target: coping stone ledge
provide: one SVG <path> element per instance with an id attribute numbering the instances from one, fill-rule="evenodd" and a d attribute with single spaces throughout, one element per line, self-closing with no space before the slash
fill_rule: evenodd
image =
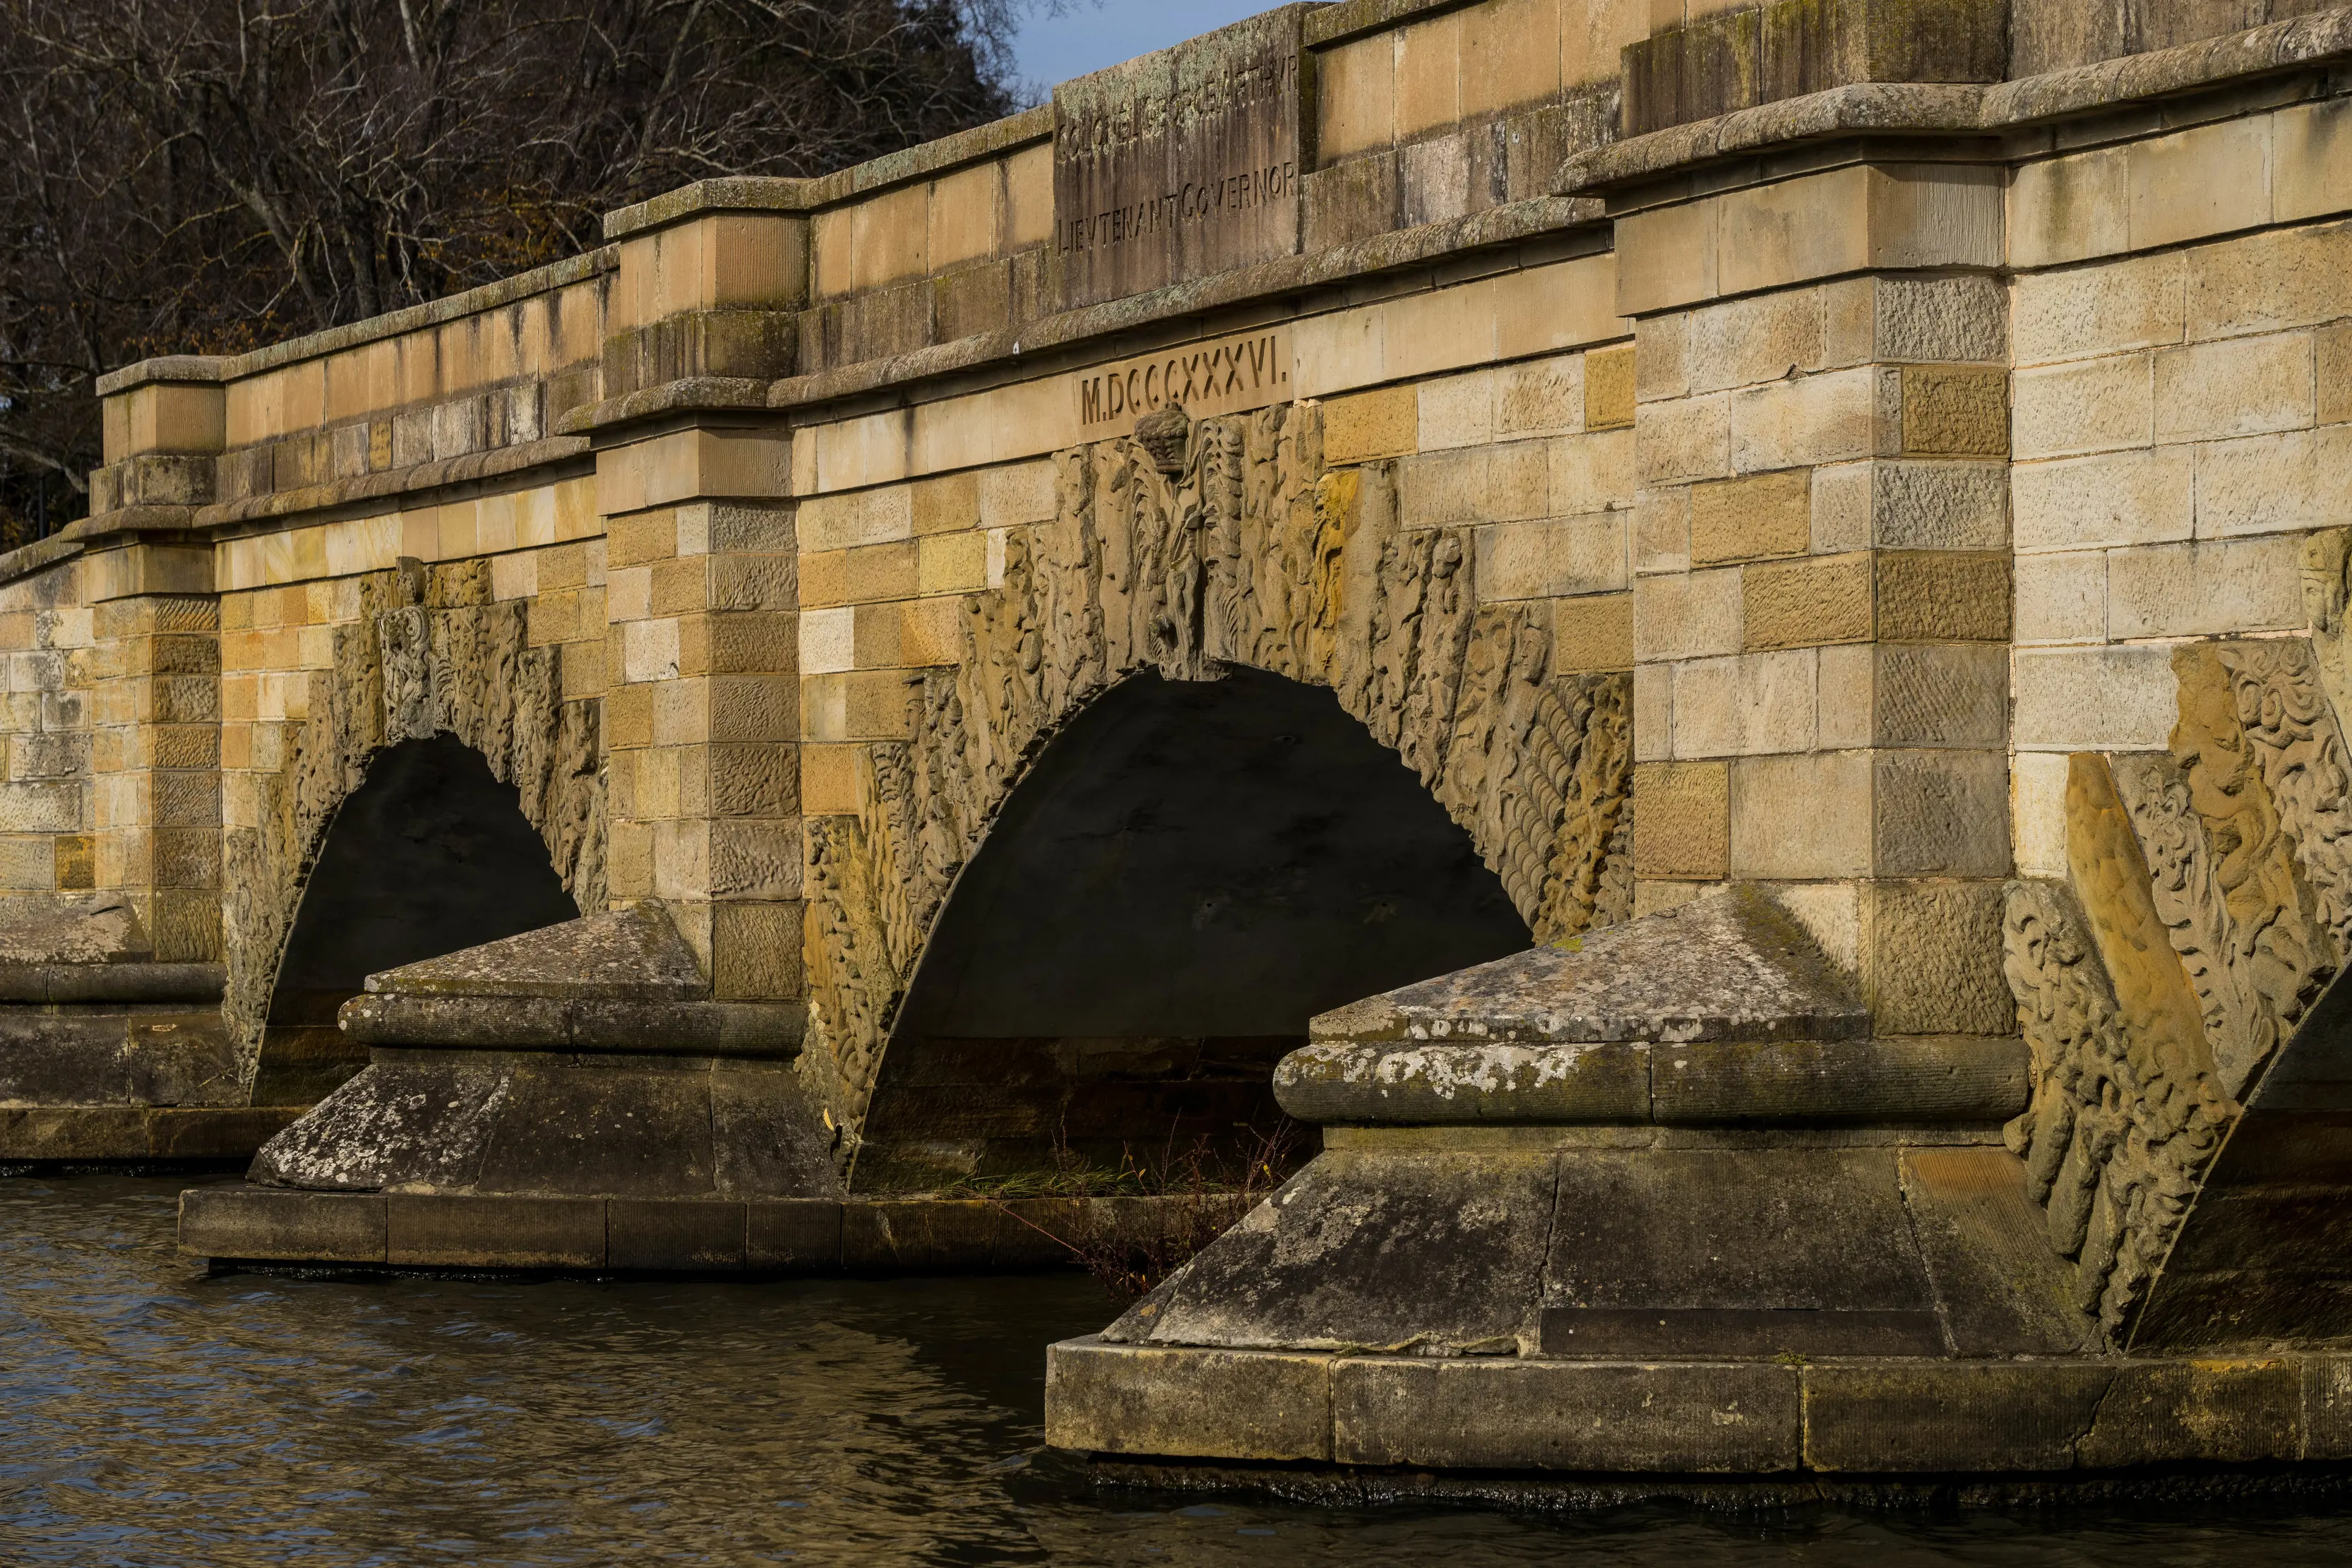
<path id="1" fill-rule="evenodd" d="M 2199 42 L 1996 84 L 1860 83 L 1758 106 L 1591 149 L 1566 159 L 1552 187 L 1559 195 L 1591 194 L 1772 146 L 1850 132 L 1873 131 L 1945 134 L 2004 131 L 2220 85 L 2243 78 L 2352 57 L 2352 7 L 2340 7 Z"/>
<path id="2" fill-rule="evenodd" d="M 218 964 L 121 961 L 104 963 L 0 963 L 0 1003 L 218 1003 L 226 986 L 226 967 Z"/>
<path id="3" fill-rule="evenodd" d="M 1684 1126 L 1997 1123 L 2016 1115 L 2027 1103 L 2031 1065 L 2024 1041 L 2012 1037 L 1927 1036 L 1835 1040 L 1705 1041 L 1674 1044 L 1595 1041 L 1555 1044 L 1317 1042 L 1286 1054 L 1275 1071 L 1276 1098 L 1286 1113 L 1307 1122 L 1389 1124 L 1549 1124 Z"/>

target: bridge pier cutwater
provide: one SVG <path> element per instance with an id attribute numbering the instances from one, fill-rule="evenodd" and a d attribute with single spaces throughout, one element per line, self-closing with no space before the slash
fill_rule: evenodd
<path id="1" fill-rule="evenodd" d="M 2352 7 L 1956 0 L 1932 6 L 1357 0 L 1288 7 L 1073 84 L 1013 118 L 818 180 L 712 180 L 609 215 L 600 249 L 463 296 L 236 357 L 155 359 L 108 376 L 90 517 L 1 559 L 0 1163 L 250 1159 L 246 1179 L 185 1196 L 183 1249 L 242 1262 L 769 1274 L 1032 1267 L 1102 1241 L 1150 1242 L 1209 1201 L 1237 1222 L 1097 1334 L 1050 1351 L 1048 1439 L 1142 1478 L 1234 1481 L 1267 1466 L 1634 1479 L 2111 1476 L 2166 1466 L 2315 1466 L 2352 1458 L 2352 999 L 2335 982 L 2352 944 Z M 1304 1164 L 1267 1202 L 1103 1195 L 1123 1162 L 1243 1158 L 1287 1124 Z"/>

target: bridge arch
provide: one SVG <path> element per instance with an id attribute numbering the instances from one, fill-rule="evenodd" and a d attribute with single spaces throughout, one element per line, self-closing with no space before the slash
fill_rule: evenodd
<path id="1" fill-rule="evenodd" d="M 1039 1168 L 1060 1157 L 1114 1168 L 1124 1155 L 1157 1163 L 1171 1146 L 1231 1161 L 1282 1121 L 1269 1092 L 1274 1062 L 1304 1040 L 1309 1018 L 1360 997 L 1524 949 L 1531 933 L 1467 836 L 1402 764 L 1325 690 L 1242 665 L 1214 682 L 1171 682 L 1144 671 L 1107 690 L 1057 733 L 1017 786 L 941 907 L 896 1017 L 877 1073 L 856 1171 L 861 1186 L 929 1186 L 961 1175 Z"/>
<path id="2" fill-rule="evenodd" d="M 297 948 L 298 922 L 310 916 L 314 885 L 336 904 L 332 885 L 363 863 L 419 866 L 433 857 L 399 825 L 432 837 L 439 822 L 444 862 L 463 842 L 511 874 L 528 876 L 530 924 L 454 941 L 443 952 L 605 906 L 605 833 L 598 700 L 565 700 L 556 650 L 530 645 L 525 605 L 495 600 L 486 559 L 427 566 L 415 560 L 358 579 L 358 616 L 332 627 L 333 664 L 310 674 L 306 716 L 274 726 L 255 725 L 255 753 L 276 763 L 242 779 L 224 841 L 226 988 L 223 1010 L 257 1094 L 279 1088 L 299 1103 L 314 1085 L 299 1075 L 279 1085 L 259 1076 L 271 1026 L 320 1012 L 357 961 L 381 967 L 427 955 L 409 948 L 482 927 L 454 919 L 408 924 L 409 937 L 337 949 L 320 924 L 323 946 Z M 359 905 L 399 902 L 403 891 L 372 875 Z M 405 956 L 375 963 L 362 951 Z M 524 832 L 540 846 L 534 862 Z"/>
<path id="3" fill-rule="evenodd" d="M 959 662 L 922 672 L 910 687 L 908 739 L 857 748 L 856 812 L 810 820 L 806 957 L 811 992 L 811 1049 L 803 1061 L 856 1145 L 866 1128 L 886 1052 L 949 894 L 1001 821 L 1014 790 L 1098 698 L 1143 671 L 1171 684 L 1211 682 L 1234 670 L 1328 689 L 1332 705 L 1396 758 L 1465 838 L 1527 930 L 1546 941 L 1631 914 L 1630 683 L 1622 674 L 1578 669 L 1555 643 L 1549 601 L 1480 601 L 1474 528 L 1402 525 L 1392 464 L 1324 465 L 1319 407 L 1307 402 L 1183 424 L 1155 415 L 1156 427 L 1058 454 L 1055 516 L 1004 538 L 1003 584 L 966 599 Z"/>

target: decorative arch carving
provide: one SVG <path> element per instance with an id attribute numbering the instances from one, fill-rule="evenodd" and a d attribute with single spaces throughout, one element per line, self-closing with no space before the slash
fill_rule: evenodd
<path id="1" fill-rule="evenodd" d="M 227 984 L 223 1010 L 251 1085 L 273 988 L 302 893 L 337 811 L 383 751 L 404 740 L 448 733 L 484 756 L 498 781 L 516 787 L 522 813 L 541 837 L 566 891 L 584 912 L 606 904 L 604 797 L 598 701 L 564 701 L 556 649 L 529 646 L 525 604 L 494 600 L 488 560 L 466 560 L 430 568 L 415 561 L 360 579 L 361 614 L 333 628 L 333 665 L 312 675 L 308 718 L 283 727 L 278 767 L 262 778 L 253 801 L 257 821 L 229 827 L 224 844 Z"/>
<path id="2" fill-rule="evenodd" d="M 853 1134 L 862 1119 L 898 1006 L 953 881 L 1045 742 L 1109 685 L 1139 670 L 1199 681 L 1234 663 L 1334 690 L 1345 709 L 1403 758 L 1470 838 L 1541 942 L 1631 915 L 1630 683 L 1626 676 L 1556 671 L 1549 601 L 1478 603 L 1471 530 L 1400 526 L 1392 465 L 1325 469 L 1318 406 L 1304 402 L 1176 427 L 1173 421 L 1058 454 L 1055 516 L 1005 538 L 1003 584 L 965 600 L 960 662 L 926 670 L 909 685 L 909 739 L 859 748 L 856 813 L 808 821 L 810 874 L 804 948 L 811 994 L 810 1044 L 803 1066 Z"/>

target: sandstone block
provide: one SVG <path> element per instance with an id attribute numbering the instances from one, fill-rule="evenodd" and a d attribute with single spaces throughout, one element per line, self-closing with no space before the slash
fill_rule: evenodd
<path id="1" fill-rule="evenodd" d="M 2166 442 L 2208 440 L 2294 429 L 2312 424 L 2315 412 L 2315 345 L 2309 332 L 2293 332 L 2204 343 L 2158 352 L 2155 361 L 2157 439 Z"/>
<path id="2" fill-rule="evenodd" d="M 2069 758 L 2063 752 L 2018 752 L 2011 759 L 2011 837 L 2018 876 L 2063 878 L 2068 875 L 2064 801 Z"/>
<path id="3" fill-rule="evenodd" d="M 2007 755 L 1997 751 L 1930 750 L 1874 753 L 1874 868 L 1884 875 L 1996 877 L 2007 875 L 2010 868 Z"/>
<path id="4" fill-rule="evenodd" d="M 2011 633 L 2011 560 L 2005 553 L 1962 551 L 1881 551 L 1875 558 L 1875 591 L 1878 635 L 1889 641 L 2008 641 Z"/>
<path id="5" fill-rule="evenodd" d="M 2089 649 L 2020 650 L 2012 659 L 2014 745 L 2021 750 L 2117 750 L 2166 748 L 2177 716 L 2176 686 L 2167 647 L 2110 647 Z"/>
<path id="6" fill-rule="evenodd" d="M 2008 691 L 2006 650 L 1997 646 L 1939 643 L 1915 645 L 1886 643 L 1823 648 L 1820 653 L 1819 745 L 1825 748 L 1869 747 L 1998 747 L 2006 741 Z"/>
<path id="7" fill-rule="evenodd" d="M 2016 640 L 2021 643 L 2103 643 L 2108 639 L 2108 557 L 2098 551 L 2018 557 L 2014 570 Z"/>
<path id="8" fill-rule="evenodd" d="M 1741 589 L 1743 646 L 1751 651 L 1868 640 L 1874 633 L 1872 557 L 1865 553 L 1760 564 L 1743 570 Z"/>
<path id="9" fill-rule="evenodd" d="M 2131 249 L 2129 225 L 2129 172 L 2125 148 L 2116 147 L 2022 163 L 2015 172 L 2009 198 L 2009 262 L 2019 269 L 2043 267 Z"/>
<path id="10" fill-rule="evenodd" d="M 1793 470 L 1736 480 L 1707 482 L 1692 486 L 1689 495 L 1689 554 L 1692 564 L 1702 566 L 1807 553 L 1811 535 L 1811 476 L 1810 470 Z"/>
<path id="11" fill-rule="evenodd" d="M 2325 329 L 2315 335 L 2315 370 L 2316 421 L 2322 424 L 2352 421 L 2352 324 Z"/>
<path id="12" fill-rule="evenodd" d="M 1563 434 L 1580 431 L 1584 426 L 1585 355 L 1563 354 L 1525 364 L 1505 367 L 1496 372 L 1496 431 L 1504 437 Z"/>
<path id="13" fill-rule="evenodd" d="M 2152 355 L 2133 353 L 2017 371 L 2013 379 L 2012 454 L 2021 460 L 2150 445 L 2154 438 L 2154 382 Z"/>
<path id="14" fill-rule="evenodd" d="M 2016 1029 L 2016 1005 L 2001 971 L 2003 884 L 1999 881 L 1906 881 L 1883 878 L 1865 884 L 1868 955 L 1864 967 L 1864 982 L 1876 1030 L 1883 1034 L 1969 1034 L 1998 1037 L 2011 1034 Z"/>
<path id="15" fill-rule="evenodd" d="M 1615 224 L 1616 308 L 1622 315 L 1649 318 L 1654 313 L 1714 298 L 1719 291 L 1719 203 L 1701 200 L 1627 214 Z"/>
<path id="16" fill-rule="evenodd" d="M 2008 303 L 1999 281 L 1982 275 L 1925 277 L 1881 275 L 1841 281 L 1825 287 L 1826 364 L 1835 366 L 1874 361 L 2000 361 L 2008 355 Z"/>
<path id="17" fill-rule="evenodd" d="M 1639 490 L 1635 497 L 1633 526 L 1633 570 L 1637 573 L 1685 572 L 1690 568 L 1690 486 Z"/>
<path id="18" fill-rule="evenodd" d="M 913 534 L 920 536 L 974 528 L 980 525 L 979 473 L 970 470 L 922 480 L 908 487 L 909 521 Z"/>
<path id="19" fill-rule="evenodd" d="M 1499 525 L 1475 530 L 1475 581 L 1482 601 L 1621 591 L 1627 587 L 1626 523 L 1622 513 Z"/>
<path id="20" fill-rule="evenodd" d="M 1730 873 L 1730 775 L 1726 763 L 1637 763 L 1633 775 L 1635 866 L 1640 876 L 1654 878 L 1720 878 Z"/>
<path id="21" fill-rule="evenodd" d="M 1583 357 L 1584 428 L 1590 431 L 1630 427 L 1634 424 L 1635 350 L 1632 345 L 1592 350 Z"/>
<path id="22" fill-rule="evenodd" d="M 1664 761 L 1672 758 L 1672 694 L 1676 666 L 1669 664 L 1636 664 L 1633 675 L 1633 740 L 1635 759 L 1642 762 Z"/>
<path id="23" fill-rule="evenodd" d="M 2179 344 L 2185 337 L 2187 263 L 2182 252 L 2120 258 L 2094 267 L 2019 277 L 2012 285 L 2012 323 L 2018 365 L 2026 366 Z"/>
<path id="24" fill-rule="evenodd" d="M 2197 455 L 2184 447 L 2122 452 L 2047 464 L 2021 464 L 2012 471 L 2013 532 L 2019 551 L 2094 548 L 2184 539 L 2196 531 Z"/>
<path id="25" fill-rule="evenodd" d="M 1404 527 L 1431 527 L 1486 521 L 1496 515 L 1488 501 L 1488 448 L 1474 448 L 1407 458 L 1398 465 L 1398 517 Z M 1520 512 L 1521 517 L 1541 515 L 1542 507 L 1532 512 Z"/>
<path id="26" fill-rule="evenodd" d="M 2009 416 L 2006 372 L 1991 368 L 1911 364 L 1901 367 L 1903 454 L 1916 456 L 1995 457 L 2007 454 Z"/>
<path id="27" fill-rule="evenodd" d="M 1644 662 L 1741 652 L 1742 571 L 1737 568 L 1639 578 L 1633 586 L 1635 658 Z"/>
<path id="28" fill-rule="evenodd" d="M 978 531 L 966 531 L 949 536 L 919 539 L 919 545 L 916 591 L 923 595 L 976 591 L 986 586 L 987 535 Z"/>
<path id="29" fill-rule="evenodd" d="M 2284 109 L 2273 115 L 2272 215 L 2274 221 L 2285 222 L 2339 214 L 2347 207 L 2347 191 L 2352 191 L 2352 119 L 2344 99 L 2333 99 Z"/>
<path id="30" fill-rule="evenodd" d="M 1548 464 L 1544 510 L 1554 516 L 1569 516 L 1631 506 L 1637 491 L 1634 474 L 1634 434 L 1629 428 L 1557 437 L 1544 444 Z M 1504 453 L 1517 451 L 1517 446 L 1495 449 L 1498 465 Z"/>
<path id="31" fill-rule="evenodd" d="M 1924 1360 L 1808 1367 L 1805 1373 L 1808 1416 L 1805 1448 L 1808 1464 L 1832 1472 L 1990 1471 L 2007 1472 L 2063 1471 L 2075 1463 L 2075 1446 L 2095 1418 L 2112 1374 L 2095 1364 L 2011 1364 Z"/>
<path id="32" fill-rule="evenodd" d="M 1318 1355 L 1113 1345 L 1081 1339 L 1055 1344 L 1047 1351 L 1046 1430 L 1049 1443 L 1079 1451 L 1178 1456 L 1202 1453 L 1248 1459 L 1327 1459 L 1330 1458 L 1329 1357 Z"/>
<path id="33" fill-rule="evenodd" d="M 2195 248 L 2186 253 L 2188 337 L 2193 340 L 2305 327 L 2352 314 L 2352 225 L 2338 223 L 2272 232 Z"/>
<path id="34" fill-rule="evenodd" d="M 1633 667 L 1633 594 L 1626 592 L 1589 595 L 1561 601 L 1554 606 L 1553 667 L 1562 673 L 1621 671 Z"/>
<path id="35" fill-rule="evenodd" d="M 2332 425 L 2308 431 L 2296 431 L 2198 445 L 2195 451 L 2195 532 L 2202 538 L 2322 528 L 2352 520 L 2352 426 Z"/>
<path id="36" fill-rule="evenodd" d="M 1350 1358 L 1337 1362 L 1332 1385 L 1334 1457 L 1343 1463 L 1690 1474 L 1724 1471 L 1772 1473 L 1797 1468 L 1802 1423 L 1798 1369 L 1772 1364 L 1654 1366 L 1479 1357 L 1453 1359 Z"/>
<path id="37" fill-rule="evenodd" d="M 1636 423 L 1637 472 L 1641 485 L 1653 486 L 1731 476 L 1731 394 L 1713 395 L 1641 404 Z"/>
<path id="38" fill-rule="evenodd" d="M 1878 447 L 1882 393 L 1879 373 L 1871 366 L 1815 375 L 1755 388 L 1732 394 L 1732 462 L 1736 472 L 1749 473 L 1871 456 Z"/>
<path id="39" fill-rule="evenodd" d="M 802 967 L 803 905 L 796 902 L 750 902 L 730 899 L 711 904 L 711 982 L 715 1000 L 791 1000 L 806 994 Z"/>
<path id="40" fill-rule="evenodd" d="M 2126 151 L 2128 183 L 2130 244 L 2134 249 L 2152 249 L 2270 222 L 2270 117 L 2258 115 L 2204 125 L 2127 145 Z"/>
<path id="41" fill-rule="evenodd" d="M 1052 461 L 1036 461 L 1002 465 L 980 470 L 978 484 L 979 518 L 982 528 L 997 528 L 1044 520 L 1054 517 L 1055 502 L 1055 470 Z"/>
<path id="42" fill-rule="evenodd" d="M 1324 451 L 1326 462 L 1335 465 L 1413 453 L 1418 449 L 1419 402 L 1414 389 L 1407 385 L 1330 399 L 1324 403 Z"/>
<path id="43" fill-rule="evenodd" d="M 1686 397 L 1692 391 L 1687 360 L 1690 312 L 1650 316 L 1635 323 L 1637 402 L 1645 402 Z"/>
<path id="44" fill-rule="evenodd" d="M 2108 635 L 2117 639 L 2249 632 L 2301 628 L 2307 622 L 2300 586 L 2301 541 L 2291 534 L 2120 549 L 2108 554 Z"/>
<path id="45" fill-rule="evenodd" d="M 887 486 L 871 489 L 813 497 L 802 501 L 797 510 L 796 527 L 800 550 L 810 554 L 910 538 L 914 533 L 914 489 L 907 486 Z M 626 558 L 615 554 L 608 559 L 616 562 Z"/>
<path id="46" fill-rule="evenodd" d="M 1825 752 L 1742 758 L 1729 765 L 1730 843 L 1729 874 L 1741 878 L 1808 879 L 1862 876 L 1872 870 L 1872 753 Z"/>
<path id="47" fill-rule="evenodd" d="M 1496 377 L 1490 370 L 1426 381 L 1417 387 L 1417 449 L 1423 452 L 1490 443 L 1496 437 Z"/>
<path id="48" fill-rule="evenodd" d="M 1823 290 L 1801 288 L 1750 297 L 1694 309 L 1684 319 L 1687 374 L 1690 391 L 1706 392 L 1736 389 L 1820 370 L 1825 361 Z"/>
<path id="49" fill-rule="evenodd" d="M 1688 661 L 1675 665 L 1673 695 L 1673 753 L 1678 760 L 1807 750 L 1814 744 L 1816 660 L 1811 648 L 1791 652 L 1745 654 Z"/>
<path id="50" fill-rule="evenodd" d="M 855 812 L 857 804 L 856 759 L 862 747 L 851 745 L 804 745 L 796 748 L 800 761 L 801 810 L 808 816 L 835 815 Z"/>

